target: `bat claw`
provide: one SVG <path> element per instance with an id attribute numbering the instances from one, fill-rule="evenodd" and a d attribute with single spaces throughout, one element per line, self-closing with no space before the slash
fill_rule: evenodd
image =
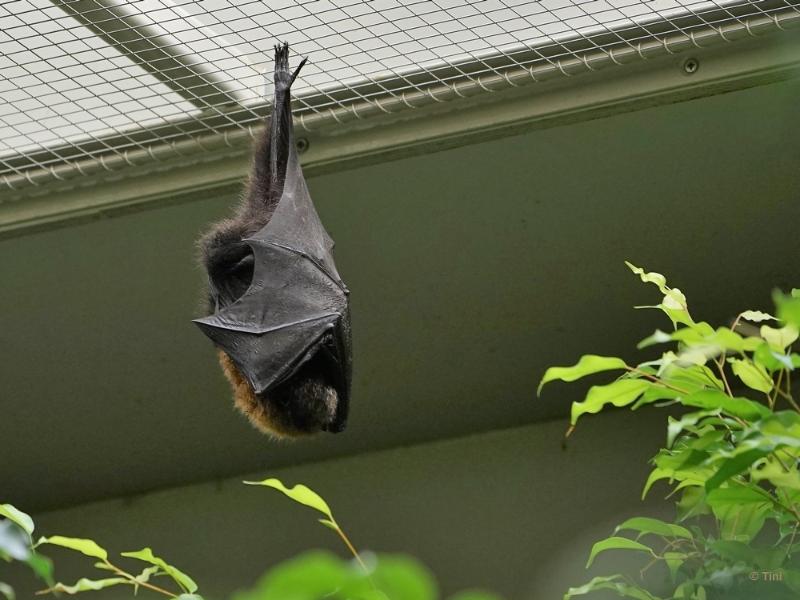
<path id="1" fill-rule="evenodd" d="M 274 45 L 275 57 L 275 71 L 288 71 L 288 63 L 289 47 L 288 42 L 285 42 Z"/>
<path id="2" fill-rule="evenodd" d="M 304 57 L 300 64 L 299 65 L 295 70 L 292 75 L 290 83 L 291 86 L 294 82 L 303 66 L 307 63 L 308 59 L 308 57 Z"/>

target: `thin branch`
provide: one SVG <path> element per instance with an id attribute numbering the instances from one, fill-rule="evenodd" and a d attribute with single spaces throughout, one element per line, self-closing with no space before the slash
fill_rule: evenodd
<path id="1" fill-rule="evenodd" d="M 687 390 L 682 389 L 672 385 L 665 382 L 661 379 L 635 367 L 625 366 L 629 371 L 640 375 L 671 390 L 676 391 L 682 394 L 690 394 Z"/>
<path id="2" fill-rule="evenodd" d="M 793 528 L 791 536 L 787 547 L 786 556 L 787 561 L 791 557 L 791 552 L 798 529 L 800 526 L 800 522 L 796 522 Z"/>
<path id="3" fill-rule="evenodd" d="M 136 580 L 136 577 L 126 572 L 107 561 L 106 564 L 113 569 L 115 573 L 125 578 L 130 580 L 132 585 L 138 585 L 151 590 L 152 591 L 157 592 L 172 598 L 177 598 L 179 594 L 174 593 L 150 583 Z"/>
<path id="4" fill-rule="evenodd" d="M 347 547 L 353 555 L 365 573 L 369 576 L 370 571 L 366 565 L 361 558 L 359 554 L 342 529 L 337 524 L 335 529 Z"/>
<path id="5" fill-rule="evenodd" d="M 731 389 L 724 371 L 724 364 L 725 354 L 724 351 L 719 360 L 720 361 L 714 361 L 717 367 L 724 385 L 727 394 L 732 397 L 733 395 Z"/>
<path id="6" fill-rule="evenodd" d="M 776 388 L 776 390 L 780 396 L 786 400 L 797 412 L 800 412 L 800 408 L 792 396 L 788 394 L 779 388 Z"/>
<path id="7" fill-rule="evenodd" d="M 115 574 L 128 580 L 123 584 L 143 587 L 155 592 L 168 596 L 170 598 L 177 598 L 179 594 L 171 592 L 165 589 L 149 583 L 150 582 L 137 581 L 136 577 L 126 572 L 105 560 L 105 564 L 112 569 Z M 43 595 L 57 592 L 55 585 L 54 587 L 42 590 L 36 591 L 34 595 Z"/>

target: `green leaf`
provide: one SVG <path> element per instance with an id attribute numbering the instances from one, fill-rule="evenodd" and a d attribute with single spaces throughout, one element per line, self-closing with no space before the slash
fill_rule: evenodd
<path id="1" fill-rule="evenodd" d="M 760 311 L 748 310 L 740 313 L 740 318 L 746 320 L 753 322 L 762 322 L 768 320 L 777 320 L 775 317 L 767 313 Z"/>
<path id="2" fill-rule="evenodd" d="M 644 500 L 648 492 L 652 486 L 655 482 L 663 479 L 667 479 L 671 478 L 673 474 L 673 470 L 669 469 L 656 468 L 649 475 L 642 492 L 641 499 Z"/>
<path id="3" fill-rule="evenodd" d="M 695 583 L 692 581 L 684 581 L 676 588 L 672 596 L 673 600 L 698 600 L 695 590 Z"/>
<path id="4" fill-rule="evenodd" d="M 785 296 L 778 290 L 773 291 L 773 299 L 777 308 L 777 315 L 779 319 L 789 325 L 793 325 L 800 329 L 800 298 L 792 294 L 792 296 Z"/>
<path id="5" fill-rule="evenodd" d="M 616 536 L 612 536 L 594 544 L 587 563 L 586 568 L 589 568 L 598 554 L 605 551 L 613 549 L 618 549 L 639 551 L 643 551 L 652 555 L 653 552 L 651 548 L 639 542 L 627 538 Z"/>
<path id="6" fill-rule="evenodd" d="M 43 537 L 38 540 L 37 545 L 46 544 L 54 545 L 78 551 L 85 555 L 107 561 L 108 556 L 107 551 L 90 539 L 75 538 L 60 536 L 53 536 L 49 537 Z"/>
<path id="7" fill-rule="evenodd" d="M 635 274 L 639 276 L 642 282 L 654 284 L 660 290 L 662 294 L 667 294 L 669 290 L 665 276 L 659 273 L 653 272 L 646 272 L 645 269 L 638 267 L 627 261 L 624 262 L 631 270 Z"/>
<path id="8" fill-rule="evenodd" d="M 791 590 L 796 593 L 800 593 L 800 571 L 789 569 L 784 568 L 782 571 L 784 580 L 787 586 Z"/>
<path id="9" fill-rule="evenodd" d="M 713 389 L 721 391 L 724 389 L 723 383 L 706 365 L 695 365 L 687 367 L 679 368 L 674 366 L 666 368 L 661 374 L 661 378 L 664 383 L 680 389 L 687 393 L 692 393 L 706 389 Z"/>
<path id="10" fill-rule="evenodd" d="M 775 460 L 766 461 L 757 468 L 752 468 L 751 475 L 753 481 L 761 481 L 766 480 L 776 487 L 786 488 L 800 491 L 800 474 L 795 463 L 791 466 L 788 472 Z"/>
<path id="11" fill-rule="evenodd" d="M 621 597 L 630 598 L 637 600 L 660 600 L 658 597 L 651 594 L 646 590 L 635 585 L 624 582 L 619 574 L 611 576 L 602 576 L 593 578 L 590 582 L 581 586 L 569 589 L 562 599 L 567 600 L 571 600 L 572 597 L 583 595 L 602 590 L 611 590 Z"/>
<path id="12" fill-rule="evenodd" d="M 161 558 L 154 555 L 149 547 L 146 547 L 138 551 L 121 552 L 121 556 L 139 560 L 156 566 L 160 568 L 168 575 L 185 591 L 193 594 L 198 588 L 195 582 L 187 575 L 175 567 L 169 564 Z"/>
<path id="13" fill-rule="evenodd" d="M 753 358 L 756 363 L 771 372 L 781 369 L 794 370 L 795 366 L 791 356 L 772 350 L 768 343 L 762 342 L 754 351 Z"/>
<path id="14" fill-rule="evenodd" d="M 594 386 L 590 389 L 583 402 L 573 402 L 571 412 L 571 424 L 575 425 L 579 417 L 586 413 L 596 414 L 608 404 L 618 407 L 625 406 L 633 402 L 647 389 L 653 385 L 647 381 L 639 379 L 621 379 L 607 385 L 599 386 Z"/>
<path id="15" fill-rule="evenodd" d="M 26 563 L 37 577 L 51 586 L 53 585 L 52 573 L 53 569 L 50 559 L 36 552 L 31 546 L 31 539 L 28 531 L 19 526 L 15 520 L 3 519 L 0 523 L 0 558 L 11 558 Z"/>
<path id="16" fill-rule="evenodd" d="M 653 384 L 645 390 L 641 397 L 639 398 L 631 408 L 633 410 L 637 410 L 643 406 L 664 400 L 672 402 L 680 397 L 681 393 L 659 384 Z"/>
<path id="17" fill-rule="evenodd" d="M 743 338 L 742 336 L 726 327 L 719 327 L 711 334 L 706 337 L 703 342 L 715 347 L 719 350 L 740 353 L 750 349 L 751 345 L 761 343 L 757 338 Z"/>
<path id="18" fill-rule="evenodd" d="M 772 447 L 776 447 L 779 445 L 784 445 L 796 448 L 800 448 L 800 414 L 792 410 L 782 410 L 774 413 L 753 424 L 751 428 L 752 432 L 759 432 L 768 440 L 773 442 Z"/>
<path id="19" fill-rule="evenodd" d="M 52 562 L 49 558 L 34 551 L 26 561 L 28 565 L 37 577 L 51 587 L 54 583 L 53 576 L 53 566 Z"/>
<path id="20" fill-rule="evenodd" d="M 334 522 L 327 519 L 318 519 L 319 523 L 320 523 L 328 528 L 333 530 L 336 531 L 340 531 L 338 525 Z"/>
<path id="21" fill-rule="evenodd" d="M 714 514 L 720 520 L 721 538 L 749 542 L 762 528 L 768 514 L 772 507 L 773 502 L 759 492 L 752 488 L 744 486 L 738 486 L 730 488 L 717 488 L 706 495 L 706 501 Z"/>
<path id="22" fill-rule="evenodd" d="M 718 488 L 706 494 L 706 499 L 709 505 L 713 508 L 718 508 L 739 507 L 746 504 L 757 504 L 770 502 L 762 493 L 750 487 L 738 485 L 734 487 Z"/>
<path id="23" fill-rule="evenodd" d="M 656 306 L 637 306 L 634 308 L 656 308 L 662 310 L 671 320 L 674 326 L 680 323 L 692 327 L 696 325 L 690 315 L 688 310 L 688 306 L 685 295 L 677 288 L 669 288 L 663 275 L 652 272 L 646 272 L 642 269 L 631 264 L 626 261 L 627 266 L 644 282 L 655 284 L 664 296 L 661 303 Z"/>
<path id="24" fill-rule="evenodd" d="M 770 416 L 772 414 L 768 407 L 746 398 L 738 397 L 731 397 L 718 390 L 704 390 L 679 398 L 682 405 L 709 410 L 719 409 L 730 415 L 751 421 Z"/>
<path id="25" fill-rule="evenodd" d="M 95 591 L 121 584 L 130 584 L 128 579 L 117 577 L 98 580 L 92 580 L 83 578 L 72 585 L 68 585 L 61 583 L 57 583 L 51 590 L 57 592 L 61 592 L 72 595 L 85 591 Z"/>
<path id="26" fill-rule="evenodd" d="M 371 577 L 376 587 L 392 600 L 435 600 L 438 596 L 435 581 L 430 572 L 416 560 L 406 556 L 382 555 L 378 560 Z"/>
<path id="27" fill-rule="evenodd" d="M 705 493 L 704 488 L 701 484 L 697 486 L 693 486 L 682 489 L 680 498 L 676 505 L 678 520 L 682 521 L 686 521 L 687 519 L 710 513 L 710 509 L 705 501 Z"/>
<path id="28" fill-rule="evenodd" d="M 715 330 L 707 322 L 699 322 L 677 330 L 671 334 L 669 338 L 682 344 L 680 355 L 678 357 L 678 364 L 702 364 L 707 360 L 724 352 L 742 352 L 754 343 L 747 341 L 740 335 L 725 327 L 721 327 Z M 753 338 L 758 344 L 762 340 L 758 338 Z M 664 339 L 661 335 L 655 339 Z"/>
<path id="29" fill-rule="evenodd" d="M 614 533 L 625 530 L 633 530 L 639 532 L 637 539 L 645 534 L 653 534 L 669 538 L 673 537 L 691 539 L 692 535 L 686 528 L 654 518 L 642 517 L 635 517 L 627 520 L 615 528 Z"/>
<path id="30" fill-rule="evenodd" d="M 672 581 L 675 582 L 679 570 L 688 557 L 687 554 L 680 552 L 664 552 L 663 555 L 664 560 L 669 570 Z"/>
<path id="31" fill-rule="evenodd" d="M 667 343 L 673 341 L 673 337 L 669 334 L 657 329 L 653 334 L 642 340 L 637 344 L 637 349 L 643 349 L 651 346 L 656 344 Z"/>
<path id="32" fill-rule="evenodd" d="M 742 562 L 751 567 L 756 567 L 767 570 L 777 569 L 781 566 L 786 554 L 786 550 L 779 548 L 773 548 L 765 549 L 752 547 L 751 545 L 742 542 L 731 540 L 715 540 L 708 544 L 711 549 L 721 557 L 734 562 Z"/>
<path id="33" fill-rule="evenodd" d="M 627 365 L 622 359 L 614 357 L 608 357 L 593 355 L 584 355 L 577 364 L 569 367 L 551 367 L 547 369 L 537 389 L 537 396 L 541 391 L 542 387 L 547 383 L 551 381 L 558 380 L 569 382 L 575 381 L 585 376 L 604 371 L 613 370 L 626 369 Z"/>
<path id="34" fill-rule="evenodd" d="M 5 600 L 15 600 L 15 594 L 13 588 L 9 585 L 0 581 L 0 595 L 4 596 Z"/>
<path id="35" fill-rule="evenodd" d="M 688 313 L 688 308 L 685 295 L 677 288 L 673 288 L 666 292 L 662 304 L 663 308 L 670 310 L 684 312 Z M 691 322 L 692 326 L 695 322 Z"/>
<path id="36" fill-rule="evenodd" d="M 340 595 L 332 595 L 346 586 L 351 587 L 360 581 L 369 586 L 364 574 L 355 570 L 348 564 L 330 553 L 318 551 L 313 551 L 283 562 L 272 568 L 256 585 L 252 590 L 234 595 L 233 600 L 263 600 L 268 598 L 278 600 L 318 600 L 322 598 L 330 597 L 340 600 Z"/>
<path id="37" fill-rule="evenodd" d="M 675 327 L 679 324 L 690 326 L 696 325 L 695 324 L 686 308 L 674 308 L 674 306 L 680 306 L 681 301 L 685 302 L 685 298 L 678 288 L 671 290 L 670 294 L 675 297 L 672 301 L 667 295 L 660 305 L 643 305 L 635 306 L 636 309 L 659 309 L 668 316 Z"/>
<path id="38" fill-rule="evenodd" d="M 676 439 L 680 435 L 686 431 L 696 431 L 697 425 L 702 422 L 708 421 L 721 423 L 724 421 L 719 416 L 721 412 L 721 407 L 713 410 L 699 411 L 685 414 L 678 420 L 668 415 L 667 442 L 667 448 L 672 447 Z"/>
<path id="39" fill-rule="evenodd" d="M 693 365 L 698 366 L 702 366 L 710 359 L 721 353 L 721 349 L 715 346 L 705 345 L 703 346 L 688 346 L 684 348 L 678 353 L 675 361 L 675 365 L 682 368 L 689 367 Z"/>
<path id="40" fill-rule="evenodd" d="M 770 450 L 755 448 L 734 455 L 723 460 L 720 467 L 713 476 L 706 481 L 705 488 L 709 492 L 717 488 L 722 484 L 731 478 L 749 469 L 752 464 L 769 454 Z"/>
<path id="41" fill-rule="evenodd" d="M 335 520 L 327 503 L 315 492 L 306 486 L 301 484 L 296 484 L 293 488 L 289 489 L 279 480 L 275 478 L 269 478 L 259 482 L 247 481 L 243 482 L 248 485 L 259 485 L 273 488 L 281 492 L 296 502 L 312 508 L 326 515 L 331 522 L 335 524 Z"/>
<path id="42" fill-rule="evenodd" d="M 34 530 L 34 523 L 31 517 L 10 504 L 0 504 L 0 517 L 4 517 L 13 522 L 25 531 L 30 537 Z"/>
<path id="43" fill-rule="evenodd" d="M 782 328 L 778 329 L 763 325 L 760 329 L 761 336 L 770 346 L 774 351 L 782 352 L 795 341 L 797 340 L 800 335 L 798 328 L 793 325 L 788 325 Z"/>
<path id="44" fill-rule="evenodd" d="M 747 359 L 728 359 L 734 373 L 746 385 L 752 389 L 766 393 L 772 391 L 774 385 L 772 379 L 763 367 Z"/>
<path id="45" fill-rule="evenodd" d="M 30 545 L 30 539 L 27 533 L 13 522 L 9 520 L 0 521 L 0 556 L 8 557 L 18 561 L 26 561 L 29 557 L 31 553 Z"/>
<path id="46" fill-rule="evenodd" d="M 142 570 L 139 575 L 135 576 L 134 595 L 138 592 L 139 584 L 145 583 L 149 582 L 150 578 L 160 573 L 161 569 L 159 566 L 155 565 L 154 566 L 148 567 Z"/>

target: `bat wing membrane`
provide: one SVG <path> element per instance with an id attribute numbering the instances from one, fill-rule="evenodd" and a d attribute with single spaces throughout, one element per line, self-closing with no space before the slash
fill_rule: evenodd
<path id="1" fill-rule="evenodd" d="M 333 241 L 324 228 L 311 200 L 296 153 L 292 147 L 289 153 L 285 181 L 281 198 L 270 220 L 262 229 L 252 236 L 250 240 L 289 248 L 309 257 L 336 282 L 340 288 L 346 289 L 337 270 L 332 257 Z"/>
<path id="2" fill-rule="evenodd" d="M 250 242 L 255 255 L 255 270 L 253 280 L 247 292 L 236 302 L 212 315 L 195 321 L 209 338 L 225 350 L 256 392 L 264 391 L 291 376 L 314 352 L 314 348 L 327 333 L 337 333 L 346 305 L 345 294 L 336 282 L 312 260 L 292 249 L 254 239 Z"/>

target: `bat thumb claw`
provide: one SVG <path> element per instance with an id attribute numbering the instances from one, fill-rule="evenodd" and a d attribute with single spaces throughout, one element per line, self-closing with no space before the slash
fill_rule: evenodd
<path id="1" fill-rule="evenodd" d="M 309 57 L 305 57 L 298 66 L 293 73 L 291 78 L 290 85 L 293 84 L 303 66 L 307 63 Z"/>

